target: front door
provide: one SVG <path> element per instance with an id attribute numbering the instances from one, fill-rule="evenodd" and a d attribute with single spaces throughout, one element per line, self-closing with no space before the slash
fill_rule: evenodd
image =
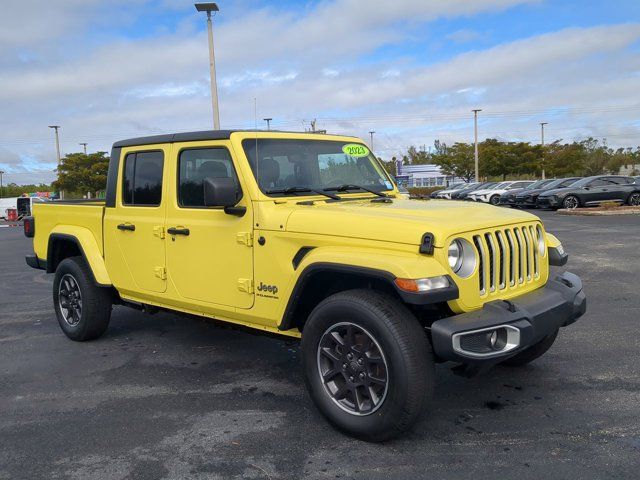
<path id="1" fill-rule="evenodd" d="M 208 177 L 225 177 L 234 178 L 241 192 L 241 185 L 232 160 L 232 148 L 229 141 L 219 141 L 194 148 L 193 143 L 188 145 L 174 144 L 172 156 L 171 185 L 178 189 L 167 206 L 166 228 L 167 238 L 167 262 L 169 279 L 181 300 L 195 300 L 217 305 L 247 309 L 253 306 L 253 263 L 252 230 L 253 224 L 251 202 L 239 195 L 239 205 L 248 208 L 243 216 L 227 214 L 222 207 L 205 207 L 203 181 Z"/>
<path id="2" fill-rule="evenodd" d="M 124 293 L 137 294 L 145 291 L 163 293 L 166 289 L 165 241 L 162 234 L 165 219 L 166 189 L 165 160 L 170 148 L 165 146 L 153 150 L 124 151 L 120 167 L 115 206 L 105 208 L 104 227 L 105 259 L 114 286 Z"/>

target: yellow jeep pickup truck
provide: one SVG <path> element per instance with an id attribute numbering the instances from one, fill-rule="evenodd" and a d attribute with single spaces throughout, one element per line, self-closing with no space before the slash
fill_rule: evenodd
<path id="1" fill-rule="evenodd" d="M 428 407 L 434 384 L 434 363 L 453 360 L 468 375 L 498 363 L 522 366 L 548 351 L 561 328 L 573 322 L 586 311 L 581 279 L 571 273 L 551 274 L 549 265 L 563 265 L 567 258 L 559 241 L 530 213 L 465 202 L 425 201 L 403 199 L 390 176 L 362 141 L 354 137 L 301 133 L 241 131 L 206 131 L 137 138 L 114 143 L 111 155 L 105 201 L 34 204 L 33 217 L 25 220 L 25 235 L 34 238 L 35 255 L 26 258 L 28 265 L 54 273 L 53 297 L 58 323 L 70 340 L 94 340 L 106 331 L 114 304 L 151 311 L 161 309 L 199 315 L 300 339 L 307 389 L 320 411 L 340 430 L 365 440 L 382 441 L 408 429 Z"/>

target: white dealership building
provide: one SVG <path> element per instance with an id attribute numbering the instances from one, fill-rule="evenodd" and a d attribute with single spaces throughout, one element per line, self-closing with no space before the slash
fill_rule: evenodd
<path id="1" fill-rule="evenodd" d="M 402 185 L 408 187 L 424 187 L 447 186 L 452 184 L 461 182 L 462 180 L 452 176 L 448 176 L 444 174 L 439 166 L 432 164 L 402 165 L 400 160 L 396 166 L 397 175 L 396 176 L 398 182 Z"/>

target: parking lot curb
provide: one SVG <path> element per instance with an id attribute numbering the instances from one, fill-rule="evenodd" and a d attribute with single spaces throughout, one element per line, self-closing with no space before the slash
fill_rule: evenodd
<path id="1" fill-rule="evenodd" d="M 606 216 L 629 215 L 640 215 L 640 208 L 620 208 L 616 209 L 599 210 L 583 209 L 571 209 L 573 210 L 563 209 L 557 210 L 557 213 L 561 215 L 588 216 Z"/>

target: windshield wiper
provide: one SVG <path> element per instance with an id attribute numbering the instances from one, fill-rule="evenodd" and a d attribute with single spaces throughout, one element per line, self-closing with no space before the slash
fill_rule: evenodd
<path id="1" fill-rule="evenodd" d="M 288 188 L 283 188 L 266 190 L 265 193 L 270 194 L 275 194 L 279 193 L 286 194 L 291 194 L 311 192 L 316 194 L 325 196 L 334 200 L 342 200 L 338 195 L 330 194 L 325 191 L 304 187 L 286 187 Z"/>
<path id="2" fill-rule="evenodd" d="M 389 198 L 389 196 L 381 192 L 376 191 L 363 186 L 352 184 L 343 184 L 336 187 L 331 187 L 322 189 L 325 191 L 332 191 L 345 192 L 349 190 L 354 190 L 359 189 L 376 195 L 385 198 Z"/>

